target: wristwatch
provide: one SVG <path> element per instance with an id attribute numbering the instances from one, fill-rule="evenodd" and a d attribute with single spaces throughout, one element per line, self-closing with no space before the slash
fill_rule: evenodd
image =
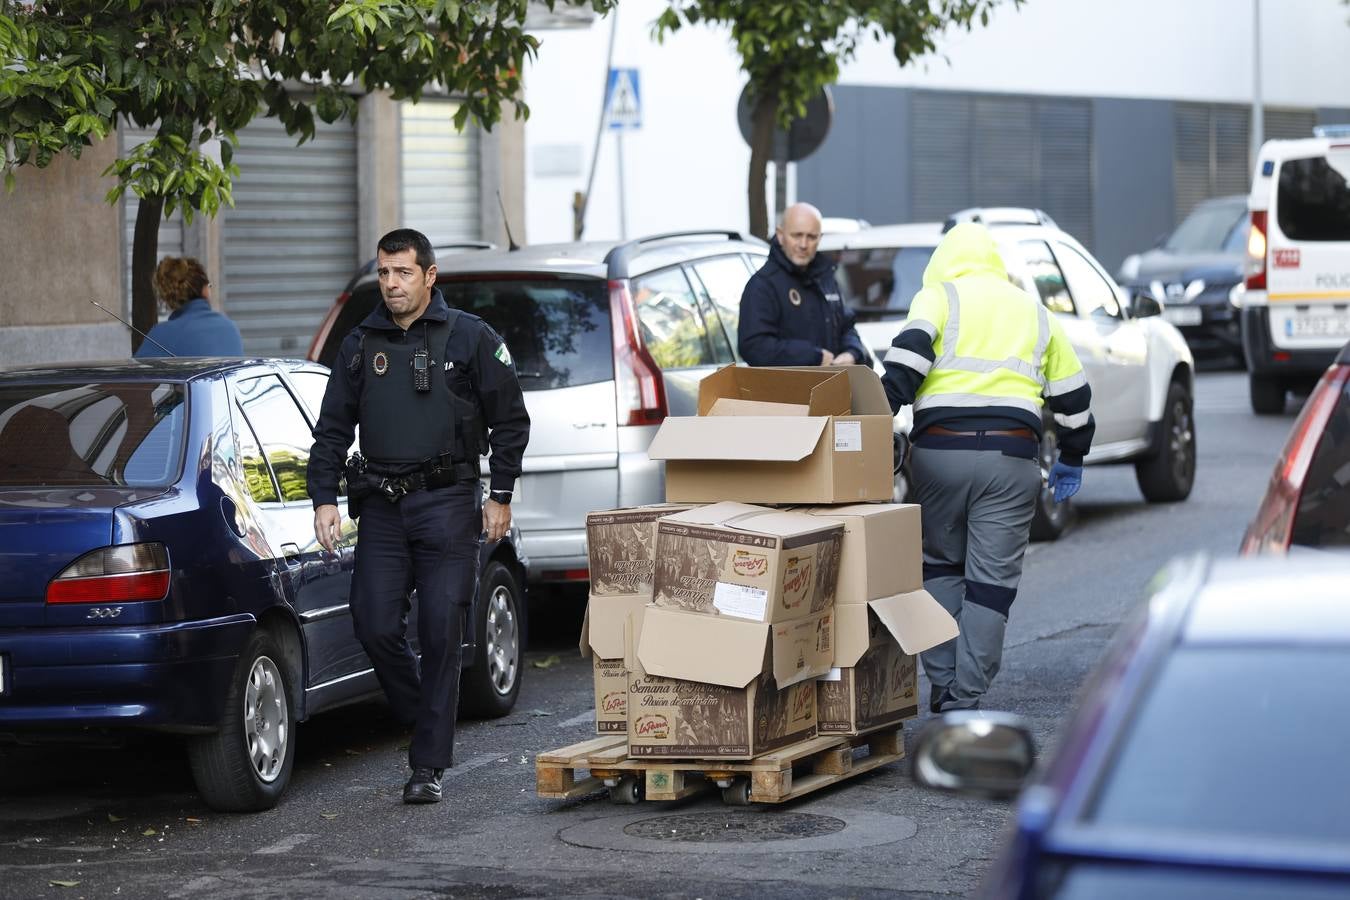
<path id="1" fill-rule="evenodd" d="M 491 490 L 488 497 L 495 502 L 504 505 L 510 505 L 514 492 L 505 490 Z"/>

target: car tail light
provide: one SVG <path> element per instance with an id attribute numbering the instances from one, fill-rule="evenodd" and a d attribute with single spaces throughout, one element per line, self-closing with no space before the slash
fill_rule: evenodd
<path id="1" fill-rule="evenodd" d="M 659 424 L 667 416 L 667 406 L 662 372 L 639 337 L 636 315 L 628 289 L 622 281 L 609 281 L 609 286 L 615 369 L 617 422 L 621 425 L 646 425 Z"/>
<path id="2" fill-rule="evenodd" d="M 344 290 L 339 296 L 329 311 L 318 329 L 306 354 L 306 359 L 317 362 L 344 306 L 351 296 L 349 292 Z"/>
<path id="3" fill-rule="evenodd" d="M 1250 228 L 1248 236 L 1245 285 L 1248 290 L 1265 290 L 1267 286 L 1266 270 L 1267 266 L 1267 233 L 1268 215 L 1267 211 L 1252 211 Z"/>
<path id="4" fill-rule="evenodd" d="M 167 551 L 161 543 L 140 543 L 102 548 L 86 554 L 68 566 L 48 584 L 45 601 L 50 604 L 149 601 L 163 599 L 167 593 L 170 579 Z"/>
<path id="5" fill-rule="evenodd" d="M 1307 402 L 1295 423 L 1256 515 L 1243 538 L 1240 551 L 1243 555 L 1267 552 L 1285 552 L 1288 548 L 1299 500 L 1313 455 L 1350 375 L 1350 365 L 1334 366 L 1325 373 Z"/>

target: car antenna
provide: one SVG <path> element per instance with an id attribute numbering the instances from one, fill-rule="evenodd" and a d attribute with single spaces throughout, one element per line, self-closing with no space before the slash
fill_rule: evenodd
<path id="1" fill-rule="evenodd" d="M 508 251 L 516 251 L 521 248 L 513 239 L 505 207 L 501 195 L 500 190 L 497 190 L 497 196 L 503 217 L 503 222 L 508 240 Z"/>
<path id="2" fill-rule="evenodd" d="M 104 312 L 121 322 L 144 339 L 150 342 L 163 351 L 167 356 L 176 358 L 176 354 L 172 353 L 167 347 L 152 338 L 121 317 L 111 311 L 94 300 L 90 299 L 89 302 Z"/>

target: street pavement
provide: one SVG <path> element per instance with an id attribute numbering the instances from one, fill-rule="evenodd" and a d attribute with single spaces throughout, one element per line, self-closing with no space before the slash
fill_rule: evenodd
<path id="1" fill-rule="evenodd" d="M 461 723 L 454 768 L 445 775 L 445 803 L 413 808 L 400 803 L 407 739 L 380 702 L 326 714 L 300 727 L 293 784 L 277 810 L 255 815 L 215 814 L 196 798 L 181 750 L 171 738 L 151 739 L 123 749 L 0 749 L 0 897 L 420 897 L 519 898 L 962 897 L 972 893 L 999 846 L 1012 806 L 921 789 L 909 777 L 908 762 L 896 763 L 780 807 L 726 808 L 714 792 L 676 804 L 614 805 L 602 794 L 566 803 L 536 797 L 533 756 L 592 736 L 590 665 L 575 650 L 585 596 L 574 592 L 537 598 L 524 690 L 511 717 Z M 1144 597 L 1148 581 L 1173 555 L 1196 552 L 1232 554 L 1257 504 L 1297 410 L 1259 419 L 1249 411 L 1244 373 L 1214 371 L 1199 375 L 1196 412 L 1199 462 L 1195 491 L 1185 504 L 1151 506 L 1143 502 L 1130 467 L 1089 467 L 1078 499 L 1078 525 L 1057 543 L 1032 545 L 1008 632 L 1004 669 L 984 705 L 1025 715 L 1043 748 L 1050 748 L 1076 692 L 1124 616 Z M 911 750 L 922 719 L 904 728 Z"/>

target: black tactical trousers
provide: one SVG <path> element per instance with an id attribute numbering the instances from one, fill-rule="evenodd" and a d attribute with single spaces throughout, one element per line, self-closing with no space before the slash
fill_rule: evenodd
<path id="1" fill-rule="evenodd" d="M 397 717 L 414 728 L 408 759 L 412 767 L 448 768 L 452 763 L 454 731 L 458 708 L 462 634 L 477 588 L 481 528 L 480 486 L 476 479 L 450 486 L 410 492 L 393 504 L 377 494 L 365 500 L 359 525 L 351 608 L 356 634 L 372 662 L 378 678 Z M 421 663 L 407 639 L 410 588 L 417 590 L 416 624 Z"/>

